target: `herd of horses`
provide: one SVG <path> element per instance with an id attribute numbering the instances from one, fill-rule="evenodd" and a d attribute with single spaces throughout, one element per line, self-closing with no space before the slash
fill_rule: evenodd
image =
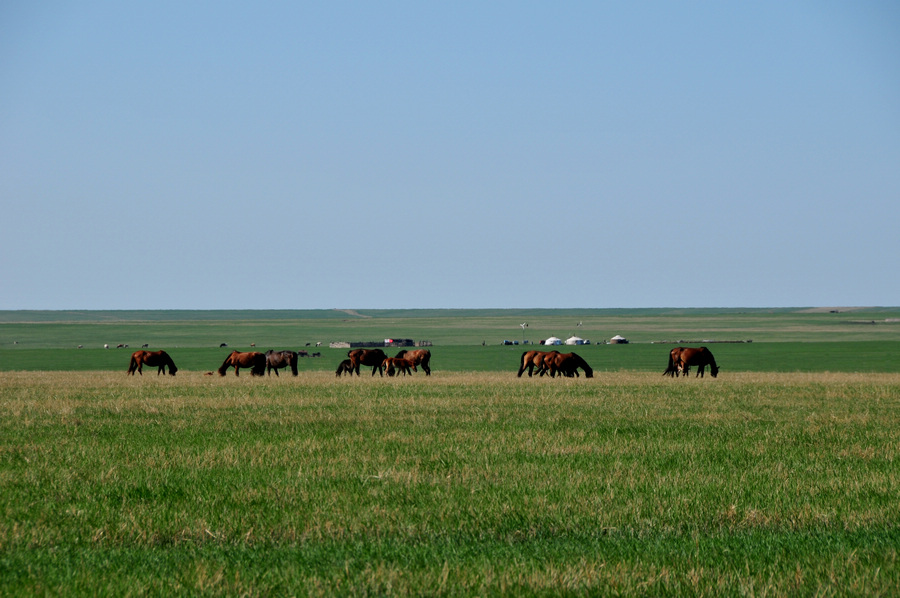
<path id="1" fill-rule="evenodd" d="M 352 349 L 334 372 L 338 378 L 344 374 L 360 376 L 361 366 L 372 367 L 372 377 L 377 372 L 382 376 L 412 375 L 420 366 L 428 377 L 431 373 L 430 361 L 431 353 L 428 349 L 402 350 L 394 357 L 389 357 L 382 349 Z M 593 370 L 584 359 L 575 353 L 530 350 L 522 354 L 517 374 L 520 378 L 527 370 L 528 376 L 578 377 L 581 369 L 586 378 L 593 378 Z M 234 350 L 218 369 L 219 376 L 225 376 L 228 369 L 233 367 L 235 376 L 239 376 L 240 368 L 251 369 L 251 375 L 258 376 L 274 373 L 277 377 L 279 369 L 290 367 L 293 376 L 298 376 L 298 352 L 289 350 L 260 352 L 241 352 Z M 677 347 L 670 350 L 668 364 L 662 375 L 673 377 L 688 376 L 691 367 L 697 367 L 696 376 L 702 377 L 708 365 L 711 377 L 717 377 L 719 369 L 711 352 L 705 347 Z M 174 376 L 178 370 L 172 358 L 164 351 L 139 350 L 132 354 L 127 374 L 132 375 L 136 372 L 141 376 L 143 366 L 158 367 L 157 375 L 167 373 Z"/>
<path id="2" fill-rule="evenodd" d="M 421 367 L 427 377 L 431 372 L 430 363 L 431 351 L 426 349 L 408 350 L 402 350 L 393 358 L 387 356 L 382 349 L 353 349 L 348 352 L 348 358 L 342 361 L 338 366 L 335 373 L 338 378 L 345 373 L 349 375 L 356 373 L 359 377 L 361 366 L 372 366 L 372 377 L 377 371 L 382 377 L 385 373 L 389 376 L 402 375 L 410 375 Z"/>
<path id="3" fill-rule="evenodd" d="M 545 352 L 533 350 L 522 353 L 517 377 L 521 377 L 524 372 L 528 370 L 528 376 L 532 377 L 535 373 L 540 376 L 547 374 L 553 378 L 558 374 L 562 377 L 578 377 L 578 368 L 583 370 L 586 378 L 593 378 L 593 371 L 586 361 L 575 353 L 561 353 L 557 351 Z"/>

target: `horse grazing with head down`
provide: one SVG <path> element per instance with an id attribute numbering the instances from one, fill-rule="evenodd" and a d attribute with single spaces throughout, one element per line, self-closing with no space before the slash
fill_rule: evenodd
<path id="1" fill-rule="evenodd" d="M 405 375 L 412 375 L 412 371 L 415 370 L 415 365 L 411 360 L 401 357 L 396 357 L 392 358 L 388 357 L 383 363 L 385 369 L 385 373 L 389 376 L 399 375 L 401 373 Z"/>
<path id="2" fill-rule="evenodd" d="M 387 356 L 383 350 L 379 349 L 353 349 L 348 352 L 348 356 L 351 362 L 352 370 L 358 375 L 360 375 L 360 365 L 372 366 L 372 377 L 377 370 L 379 375 L 383 376 L 383 363 Z"/>
<path id="3" fill-rule="evenodd" d="M 344 373 L 346 373 L 351 376 L 353 372 L 352 364 L 350 359 L 346 359 L 341 361 L 337 368 L 335 373 L 338 378 Z"/>
<path id="4" fill-rule="evenodd" d="M 128 374 L 132 376 L 136 370 L 142 376 L 142 368 L 144 364 L 150 367 L 158 367 L 158 374 L 164 374 L 167 368 L 170 375 L 174 376 L 178 369 L 169 355 L 164 351 L 156 351 L 154 352 L 142 350 L 132 353 Z"/>
<path id="5" fill-rule="evenodd" d="M 251 375 L 256 376 L 264 376 L 266 369 L 266 358 L 265 354 L 258 352 L 243 352 L 233 351 L 225 360 L 221 367 L 217 370 L 220 376 L 225 376 L 226 372 L 229 367 L 234 367 L 235 372 L 235 376 L 239 376 L 239 368 L 251 368 Z"/>
<path id="6" fill-rule="evenodd" d="M 395 357 L 405 359 L 410 362 L 411 362 L 413 371 L 417 371 L 416 366 L 421 366 L 427 376 L 431 374 L 430 363 L 431 354 L 430 350 L 424 349 L 418 349 L 414 350 L 400 350 Z"/>
<path id="7" fill-rule="evenodd" d="M 575 353 L 556 353 L 556 354 L 545 357 L 544 364 L 545 368 L 549 370 L 551 378 L 555 376 L 558 372 L 560 376 L 570 377 L 574 377 L 578 376 L 577 369 L 583 369 L 586 378 L 593 378 L 593 370 L 584 359 Z"/>
<path id="8" fill-rule="evenodd" d="M 687 378 L 690 366 L 698 366 L 698 371 L 696 376 L 703 377 L 705 368 L 708 365 L 710 369 L 710 374 L 713 378 L 717 377 L 719 369 L 712 354 L 706 347 L 692 348 L 683 348 L 679 355 L 676 367 L 681 370 L 685 377 Z"/>
<path id="9" fill-rule="evenodd" d="M 290 367 L 293 376 L 298 376 L 298 353 L 290 350 L 276 351 L 270 350 L 265 353 L 267 373 L 270 374 L 273 370 L 278 377 L 278 368 Z"/>

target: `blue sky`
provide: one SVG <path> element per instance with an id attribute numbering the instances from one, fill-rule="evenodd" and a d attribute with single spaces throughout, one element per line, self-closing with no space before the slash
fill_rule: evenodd
<path id="1" fill-rule="evenodd" d="M 892 2 L 260 2 L 13 2 L 0 6 L 0 309 L 55 309 L 737 307 L 900 305 L 900 5 Z"/>

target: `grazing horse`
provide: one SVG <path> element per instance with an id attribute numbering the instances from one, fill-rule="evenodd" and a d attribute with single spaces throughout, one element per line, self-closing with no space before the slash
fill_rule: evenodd
<path id="1" fill-rule="evenodd" d="M 293 377 L 298 375 L 298 355 L 295 351 L 288 350 L 278 351 L 270 350 L 265 353 L 267 372 L 269 375 L 273 370 L 278 377 L 278 369 L 290 366 Z"/>
<path id="2" fill-rule="evenodd" d="M 226 372 L 229 367 L 234 367 L 235 372 L 235 376 L 239 376 L 239 369 L 242 367 L 247 368 L 251 368 L 251 374 L 254 376 L 264 376 L 266 369 L 266 355 L 259 352 L 239 352 L 234 350 L 226 359 L 222 365 L 218 370 L 219 376 L 225 376 Z"/>
<path id="3" fill-rule="evenodd" d="M 147 365 L 151 367 L 158 367 L 158 374 L 164 374 L 167 366 L 170 375 L 174 376 L 178 369 L 169 355 L 164 351 L 157 351 L 153 352 L 140 350 L 132 354 L 128 371 L 128 375 L 133 375 L 136 370 L 142 376 L 142 366 Z"/>
<path id="4" fill-rule="evenodd" d="M 431 374 L 430 362 L 431 354 L 430 350 L 423 349 L 410 350 L 412 351 L 404 350 L 399 351 L 395 357 L 405 359 L 411 362 L 413 371 L 417 371 L 416 366 L 421 366 L 427 376 Z"/>
<path id="5" fill-rule="evenodd" d="M 345 359 L 339 364 L 335 373 L 338 378 L 344 373 L 352 376 L 353 370 L 352 364 L 350 359 Z"/>
<path id="6" fill-rule="evenodd" d="M 383 376 L 383 363 L 387 356 L 382 349 L 353 349 L 348 352 L 348 356 L 351 361 L 351 366 L 354 372 L 360 376 L 360 365 L 372 366 L 372 377 L 377 370 L 379 375 Z"/>
<path id="7" fill-rule="evenodd" d="M 717 377 L 719 369 L 712 354 L 706 347 L 694 348 L 687 347 L 682 350 L 679 357 L 677 366 L 683 370 L 685 377 L 687 377 L 690 366 L 698 366 L 698 371 L 696 376 L 703 377 L 705 366 L 710 366 L 710 374 L 713 378 Z"/>
<path id="8" fill-rule="evenodd" d="M 579 376 L 577 371 L 580 367 L 584 372 L 586 378 L 593 378 L 593 370 L 584 359 L 575 353 L 557 353 L 554 355 L 548 355 L 544 361 L 545 366 L 550 372 L 550 376 L 553 377 L 558 373 L 562 376 L 571 377 Z"/>
<path id="9" fill-rule="evenodd" d="M 545 352 L 534 350 L 523 352 L 521 359 L 519 369 L 517 373 L 517 377 L 521 377 L 525 370 L 528 370 L 528 376 L 532 378 L 535 368 L 540 376 L 546 372 L 545 365 L 546 356 L 559 353 L 557 351 Z"/>
<path id="10" fill-rule="evenodd" d="M 415 365 L 411 360 L 401 357 L 395 357 L 393 358 L 386 358 L 384 362 L 385 371 L 388 376 L 393 376 L 396 374 L 402 373 L 405 375 L 412 375 L 412 371 L 415 370 Z"/>

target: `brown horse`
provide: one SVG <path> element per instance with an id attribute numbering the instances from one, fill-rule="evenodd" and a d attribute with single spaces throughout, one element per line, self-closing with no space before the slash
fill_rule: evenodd
<path id="1" fill-rule="evenodd" d="M 273 370 L 278 377 L 278 369 L 290 366 L 293 377 L 298 375 L 298 353 L 290 350 L 278 351 L 270 350 L 265 353 L 267 373 L 270 375 Z"/>
<path id="2" fill-rule="evenodd" d="M 402 357 L 389 358 L 391 357 L 385 359 L 384 363 L 385 373 L 389 376 L 402 373 L 405 375 L 412 375 L 412 371 L 415 370 L 415 366 L 412 361 Z"/>
<path id="3" fill-rule="evenodd" d="M 546 368 L 549 369 L 551 378 L 555 376 L 558 372 L 560 376 L 573 377 L 579 376 L 577 371 L 580 367 L 584 372 L 586 378 L 593 378 L 593 370 L 584 359 L 575 353 L 556 353 L 556 354 L 545 357 L 544 363 Z"/>
<path id="4" fill-rule="evenodd" d="M 142 376 L 142 366 L 147 365 L 150 367 L 158 367 L 158 374 L 164 374 L 167 366 L 170 375 L 174 376 L 178 369 L 169 355 L 164 351 L 157 351 L 153 352 L 140 350 L 132 353 L 128 374 L 132 376 L 136 370 Z"/>
<path id="5" fill-rule="evenodd" d="M 337 377 L 340 377 L 344 372 L 352 376 L 353 370 L 352 364 L 350 359 L 345 359 L 339 364 L 337 369 L 335 373 Z"/>
<path id="6" fill-rule="evenodd" d="M 351 362 L 351 366 L 354 372 L 360 376 L 360 365 L 372 366 L 372 377 L 377 370 L 379 375 L 383 376 L 383 363 L 387 356 L 382 349 L 355 349 L 348 352 L 348 356 Z"/>
<path id="7" fill-rule="evenodd" d="M 523 352 L 521 357 L 519 369 L 516 376 L 520 378 L 527 369 L 528 375 L 531 378 L 536 368 L 538 375 L 542 375 L 547 371 L 545 367 L 546 356 L 559 353 L 556 351 L 545 352 L 534 350 Z"/>
<path id="8" fill-rule="evenodd" d="M 427 376 L 431 374 L 430 362 L 431 354 L 430 350 L 423 349 L 410 350 L 412 351 L 404 350 L 399 351 L 395 358 L 403 358 L 412 363 L 412 370 L 417 371 L 416 366 L 421 366 Z"/>
<path id="9" fill-rule="evenodd" d="M 677 367 L 683 370 L 685 377 L 687 377 L 690 366 L 698 366 L 698 371 L 696 376 L 703 377 L 705 366 L 710 366 L 710 374 L 713 378 L 717 377 L 719 369 L 712 354 L 706 347 L 694 348 L 687 347 L 682 350 L 679 357 Z"/>
<path id="10" fill-rule="evenodd" d="M 226 359 L 222 365 L 218 370 L 219 376 L 225 376 L 226 372 L 229 367 L 234 367 L 235 372 L 235 376 L 239 376 L 239 368 L 251 368 L 251 375 L 256 376 L 264 376 L 266 369 L 266 358 L 265 354 L 258 352 L 243 352 L 233 351 Z"/>
<path id="11" fill-rule="evenodd" d="M 666 369 L 663 373 L 664 376 L 677 377 L 683 372 L 683 367 L 680 361 L 680 356 L 685 347 L 675 347 L 670 351 L 668 364 Z M 688 372 L 684 372 L 686 376 Z"/>

